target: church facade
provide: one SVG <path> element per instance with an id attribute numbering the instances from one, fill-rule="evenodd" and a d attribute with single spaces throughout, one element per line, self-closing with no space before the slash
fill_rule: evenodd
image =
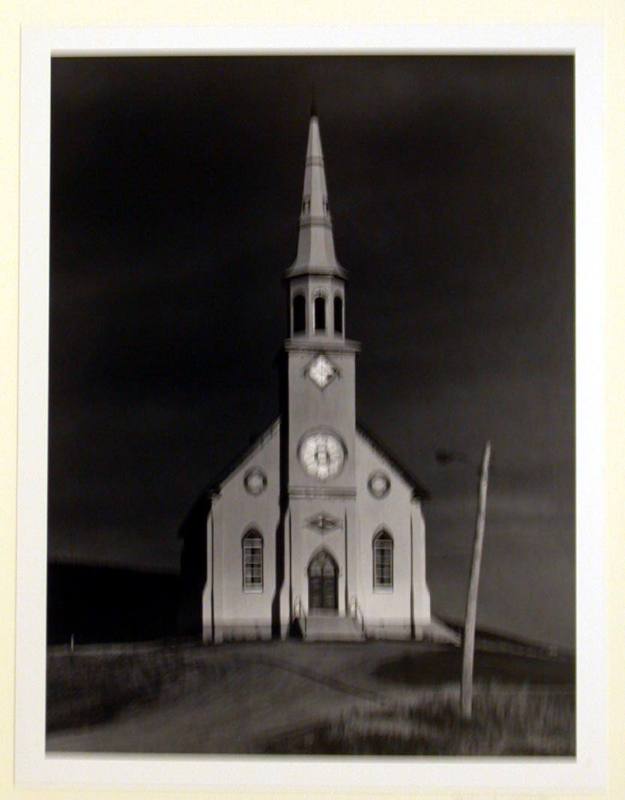
<path id="1" fill-rule="evenodd" d="M 427 492 L 356 420 L 355 372 L 359 344 L 346 337 L 347 304 L 346 275 L 335 254 L 318 117 L 313 110 L 309 126 L 302 205 L 300 210 L 297 258 L 285 274 L 289 304 L 289 330 L 284 349 L 280 416 L 207 494 L 207 502 L 201 514 L 205 564 L 202 571 L 201 620 L 204 641 L 285 637 L 294 633 L 308 639 L 421 638 L 433 629 L 426 573 L 426 536 L 422 505 Z"/>

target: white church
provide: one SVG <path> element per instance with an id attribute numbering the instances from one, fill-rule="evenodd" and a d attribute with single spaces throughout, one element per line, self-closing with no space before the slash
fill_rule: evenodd
<path id="1" fill-rule="evenodd" d="M 281 414 L 220 482 L 210 487 L 192 519 L 180 532 L 185 541 L 182 570 L 195 569 L 203 638 L 206 642 L 298 636 L 310 640 L 343 640 L 373 638 L 455 638 L 452 632 L 432 620 L 426 573 L 426 541 L 422 502 L 427 492 L 356 420 L 355 373 L 359 343 L 346 338 L 346 274 L 335 255 L 318 118 L 313 109 L 309 128 L 296 260 L 286 272 L 290 308 L 289 333 L 285 346 Z M 193 549 L 189 530 L 200 530 Z"/>

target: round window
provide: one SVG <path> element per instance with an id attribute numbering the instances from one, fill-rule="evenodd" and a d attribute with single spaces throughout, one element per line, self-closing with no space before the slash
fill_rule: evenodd
<path id="1" fill-rule="evenodd" d="M 264 472 L 258 468 L 252 468 L 245 473 L 244 480 L 244 485 L 246 490 L 253 495 L 259 495 L 265 490 L 267 483 L 267 478 Z"/>
<path id="2" fill-rule="evenodd" d="M 371 474 L 368 481 L 368 487 L 371 494 L 375 497 L 379 499 L 387 495 L 390 489 L 390 480 L 386 473 L 380 471 L 376 471 Z"/>
<path id="3" fill-rule="evenodd" d="M 322 481 L 336 476 L 341 472 L 346 457 L 345 448 L 339 437 L 334 433 L 323 430 L 319 430 L 306 435 L 301 441 L 299 447 L 299 458 L 305 473 Z"/>

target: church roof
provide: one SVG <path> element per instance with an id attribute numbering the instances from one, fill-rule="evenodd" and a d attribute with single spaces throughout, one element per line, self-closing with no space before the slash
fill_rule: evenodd
<path id="1" fill-rule="evenodd" d="M 389 451 L 386 445 L 381 444 L 379 440 L 361 423 L 357 420 L 356 427 L 357 431 L 381 457 L 385 459 L 401 476 L 413 490 L 415 497 L 424 500 L 430 499 L 431 496 L 429 492 L 418 480 L 410 470 L 406 467 L 394 456 Z"/>
<path id="2" fill-rule="evenodd" d="M 232 474 L 235 470 L 239 467 L 259 448 L 261 444 L 275 432 L 280 423 L 280 416 L 278 416 L 261 434 L 255 437 L 251 437 L 249 445 L 241 450 L 220 470 L 215 475 L 205 488 L 205 493 L 212 494 L 218 493 L 222 485 Z"/>
<path id="3" fill-rule="evenodd" d="M 413 490 L 415 497 L 425 500 L 430 498 L 430 494 L 410 470 L 406 467 L 364 426 L 358 421 L 355 427 L 357 431 L 381 457 L 385 459 L 389 464 L 406 482 Z M 222 469 L 218 472 L 205 488 L 206 495 L 210 495 L 219 492 L 222 485 L 232 474 L 235 470 L 243 464 L 266 439 L 274 433 L 280 423 L 280 417 L 277 417 L 259 436 L 254 439 L 250 445 L 242 450 Z"/>
<path id="4" fill-rule="evenodd" d="M 337 260 L 334 247 L 333 235 L 318 117 L 313 104 L 309 126 L 301 213 L 299 219 L 299 229 L 297 253 L 295 261 L 285 274 L 287 278 L 303 275 L 314 274 L 333 275 L 345 278 L 346 273 Z"/>

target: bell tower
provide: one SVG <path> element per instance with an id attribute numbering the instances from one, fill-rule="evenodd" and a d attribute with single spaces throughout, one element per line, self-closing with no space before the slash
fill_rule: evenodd
<path id="1" fill-rule="evenodd" d="M 289 316 L 289 335 L 285 343 L 287 367 L 287 430 L 288 499 L 291 530 L 291 564 L 293 597 L 307 612 L 333 604 L 337 613 L 344 614 L 349 606 L 349 595 L 355 591 L 356 572 L 354 547 L 355 505 L 356 490 L 355 479 L 355 357 L 360 345 L 346 338 L 346 272 L 336 259 L 318 116 L 313 106 L 309 126 L 302 201 L 300 209 L 297 256 L 285 275 L 288 288 Z M 312 591 L 309 584 L 310 568 L 316 553 L 327 554 L 326 565 L 334 562 L 337 568 L 335 599 Z"/>

